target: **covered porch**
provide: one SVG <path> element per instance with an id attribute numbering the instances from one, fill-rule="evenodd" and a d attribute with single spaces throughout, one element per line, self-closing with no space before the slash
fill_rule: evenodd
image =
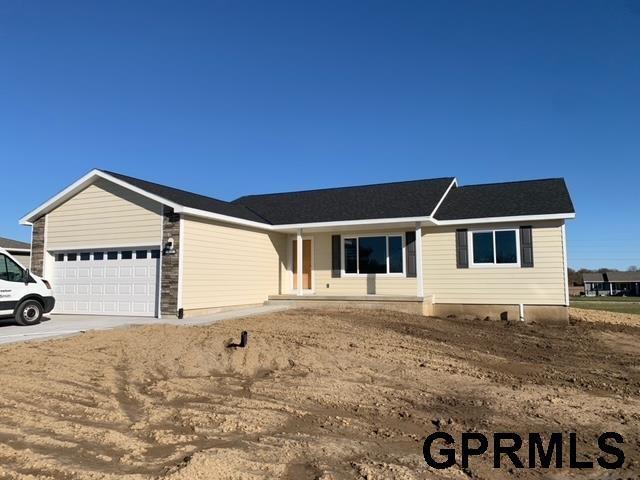
<path id="1" fill-rule="evenodd" d="M 289 306 L 305 308 L 317 308 L 342 309 L 357 307 L 367 309 L 383 309 L 392 310 L 421 315 L 431 315 L 431 303 L 430 298 L 425 299 L 422 297 L 406 295 L 305 295 L 301 296 L 293 294 L 270 295 L 266 304 L 276 306 Z"/>
<path id="2" fill-rule="evenodd" d="M 417 304 L 421 311 L 424 298 L 422 250 L 423 225 L 419 223 L 368 223 L 359 225 L 342 225 L 331 227 L 297 229 L 286 233 L 286 247 L 282 261 L 281 287 L 279 294 L 270 296 L 269 302 L 284 302 L 311 305 L 333 305 L 352 303 L 379 305 L 383 302 L 406 306 L 412 304 L 410 310 L 415 311 Z"/>

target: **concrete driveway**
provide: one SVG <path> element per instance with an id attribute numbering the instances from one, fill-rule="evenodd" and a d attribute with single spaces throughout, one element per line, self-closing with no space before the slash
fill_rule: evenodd
<path id="1" fill-rule="evenodd" d="M 140 317 L 108 316 L 62 315 L 47 315 L 40 324 L 32 326 L 19 326 L 12 319 L 0 320 L 0 344 L 4 344 L 68 336 L 90 331 L 108 330 L 116 328 L 139 325 L 148 325 L 167 324 L 187 326 L 204 325 L 218 322 L 224 320 L 271 313 L 288 309 L 288 306 L 271 306 L 246 308 L 179 320 L 175 319 L 160 319 Z"/>

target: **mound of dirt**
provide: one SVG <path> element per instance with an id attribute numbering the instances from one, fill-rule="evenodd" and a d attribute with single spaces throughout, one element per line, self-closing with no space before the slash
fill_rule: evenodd
<path id="1" fill-rule="evenodd" d="M 607 323 L 640 327 L 640 315 L 605 311 L 579 308 L 569 308 L 570 318 L 574 321 L 579 321 L 599 323 Z"/>
<path id="2" fill-rule="evenodd" d="M 428 318 L 398 313 L 363 311 L 326 312 L 295 310 L 270 315 L 230 321 L 206 327 L 148 326 L 92 333 L 68 339 L 0 347 L 0 358 L 4 366 L 0 373 L 0 477 L 27 479 L 298 479 L 448 479 L 553 478 L 604 478 L 608 472 L 597 467 L 592 471 L 512 469 L 507 461 L 501 470 L 493 470 L 491 455 L 472 459 L 470 467 L 438 471 L 427 467 L 421 452 L 424 436 L 441 429 L 459 438 L 462 431 L 578 432 L 580 458 L 594 460 L 598 452 L 594 438 L 603 431 L 616 431 L 624 436 L 627 460 L 620 476 L 638 474 L 640 402 L 640 326 L 589 321 L 561 327 L 475 320 Z M 248 348 L 226 348 L 244 330 L 250 331 Z"/>

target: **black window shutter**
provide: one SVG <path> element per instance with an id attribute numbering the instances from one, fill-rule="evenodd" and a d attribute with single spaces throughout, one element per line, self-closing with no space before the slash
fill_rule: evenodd
<path id="1" fill-rule="evenodd" d="M 416 271 L 416 246 L 415 242 L 416 238 L 416 234 L 415 231 L 409 231 L 405 233 L 406 249 L 406 276 L 410 278 L 414 278 L 417 276 Z"/>
<path id="2" fill-rule="evenodd" d="M 456 232 L 456 254 L 457 268 L 468 268 L 469 264 L 468 253 L 468 237 L 466 229 L 457 229 Z"/>
<path id="3" fill-rule="evenodd" d="M 332 235 L 332 275 L 331 273 L 332 278 L 341 278 L 341 254 L 340 235 Z"/>
<path id="4" fill-rule="evenodd" d="M 520 237 L 521 259 L 521 267 L 526 268 L 532 268 L 534 265 L 533 251 L 532 232 L 532 226 L 521 226 L 520 229 Z"/>

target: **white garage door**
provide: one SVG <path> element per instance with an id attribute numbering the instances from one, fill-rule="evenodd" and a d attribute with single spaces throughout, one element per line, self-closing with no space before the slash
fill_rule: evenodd
<path id="1" fill-rule="evenodd" d="M 157 289 L 160 251 L 156 248 L 132 248 L 130 249 L 58 252 L 52 252 L 54 256 L 54 270 L 52 286 L 56 302 L 54 313 L 112 315 L 156 316 L 157 307 Z"/>

